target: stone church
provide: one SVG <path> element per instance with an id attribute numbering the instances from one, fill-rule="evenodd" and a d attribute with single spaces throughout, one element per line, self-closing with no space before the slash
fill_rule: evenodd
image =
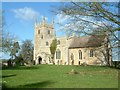
<path id="1" fill-rule="evenodd" d="M 55 65 L 80 65 L 84 64 L 93 65 L 104 65 L 106 64 L 104 55 L 105 51 L 105 46 L 104 44 L 106 40 L 106 37 L 104 35 L 94 36 L 77 36 L 73 35 L 69 37 L 66 37 L 68 36 L 58 38 L 55 36 L 54 25 L 54 20 L 50 23 L 48 23 L 44 16 L 42 20 L 40 23 L 38 22 L 35 23 L 34 32 L 34 59 L 36 64 L 53 64 L 53 61 L 54 61 Z M 53 39 L 57 38 L 57 46 L 56 51 L 54 56 L 54 60 L 51 59 L 50 44 L 51 44 Z"/>

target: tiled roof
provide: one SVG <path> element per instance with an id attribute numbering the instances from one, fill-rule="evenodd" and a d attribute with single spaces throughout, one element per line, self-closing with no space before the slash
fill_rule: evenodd
<path id="1" fill-rule="evenodd" d="M 105 36 L 106 35 L 101 35 L 97 36 L 86 36 L 78 37 L 74 37 L 69 47 L 70 48 L 79 48 L 92 47 L 96 47 L 101 46 L 102 42 L 104 42 Z"/>

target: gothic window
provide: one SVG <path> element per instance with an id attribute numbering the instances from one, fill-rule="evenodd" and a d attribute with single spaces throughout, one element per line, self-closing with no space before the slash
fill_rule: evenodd
<path id="1" fill-rule="evenodd" d="M 79 59 L 82 59 L 82 52 L 83 51 L 79 50 Z"/>
<path id="2" fill-rule="evenodd" d="M 46 46 L 50 45 L 48 44 L 50 43 L 46 42 Z"/>
<path id="3" fill-rule="evenodd" d="M 60 40 L 58 40 L 57 43 L 57 45 L 60 45 Z"/>
<path id="4" fill-rule="evenodd" d="M 43 35 L 42 34 L 41 39 L 43 39 Z"/>
<path id="5" fill-rule="evenodd" d="M 94 53 L 92 49 L 90 51 L 90 57 L 93 57 L 93 53 Z"/>
<path id="6" fill-rule="evenodd" d="M 50 30 L 48 30 L 48 34 L 50 34 Z"/>
<path id="7" fill-rule="evenodd" d="M 61 59 L 61 52 L 62 51 L 58 50 L 56 52 L 56 59 Z"/>
<path id="8" fill-rule="evenodd" d="M 38 34 L 40 34 L 40 30 L 38 30 Z"/>
<path id="9" fill-rule="evenodd" d="M 71 60 L 74 60 L 74 56 L 72 52 L 71 55 Z"/>

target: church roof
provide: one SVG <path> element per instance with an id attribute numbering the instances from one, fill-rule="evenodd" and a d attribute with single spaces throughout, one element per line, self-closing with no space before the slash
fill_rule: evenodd
<path id="1" fill-rule="evenodd" d="M 105 37 L 105 35 L 98 35 L 96 36 L 88 36 L 78 37 L 74 37 L 69 47 L 70 48 L 79 48 L 92 47 L 96 47 L 101 46 L 104 41 Z"/>

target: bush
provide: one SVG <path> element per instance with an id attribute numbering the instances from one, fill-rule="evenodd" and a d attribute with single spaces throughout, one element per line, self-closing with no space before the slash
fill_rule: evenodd
<path id="1" fill-rule="evenodd" d="M 7 62 L 9 67 L 11 67 L 13 62 L 12 61 L 10 58 Z"/>
<path id="2" fill-rule="evenodd" d="M 14 65 L 21 66 L 19 65 L 24 65 L 24 61 L 22 57 L 20 56 L 18 57 L 12 61 L 16 64 Z"/>
<path id="3" fill-rule="evenodd" d="M 32 60 L 31 62 L 34 66 L 35 64 L 35 60 Z"/>
<path id="4" fill-rule="evenodd" d="M 120 68 L 120 61 L 113 61 L 112 64 L 113 62 L 113 67 L 118 68 Z"/>

